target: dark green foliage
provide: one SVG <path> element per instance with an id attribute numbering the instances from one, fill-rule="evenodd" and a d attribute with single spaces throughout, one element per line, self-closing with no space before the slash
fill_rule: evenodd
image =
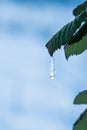
<path id="1" fill-rule="evenodd" d="M 74 104 L 87 104 L 87 90 L 86 90 L 82 92 L 81 92 L 76 96 L 74 100 Z"/>
<path id="2" fill-rule="evenodd" d="M 87 23 L 84 23 L 81 27 L 75 34 L 75 36 L 74 34 L 70 40 L 69 45 L 72 44 L 76 43 L 77 42 L 82 39 L 82 37 L 86 35 L 87 33 Z"/>
<path id="3" fill-rule="evenodd" d="M 87 1 L 85 1 L 85 2 L 78 6 L 73 10 L 73 14 L 76 16 L 80 14 L 82 11 L 86 11 L 87 5 Z"/>
<path id="4" fill-rule="evenodd" d="M 54 50 L 60 49 L 63 44 L 64 48 L 65 54 L 66 59 L 70 58 L 68 57 L 75 54 L 76 55 L 80 54 L 87 49 L 87 9 L 86 11 L 87 5 L 87 1 L 86 1 L 73 10 L 73 14 L 75 15 L 75 19 L 66 25 L 51 38 L 46 45 L 47 48 L 50 55 L 51 56 L 53 56 L 53 53 L 56 51 Z M 87 130 L 87 108 L 81 115 L 77 121 L 75 123 L 73 127 L 73 130 Z M 74 100 L 73 104 L 87 104 L 87 90 L 84 91 L 79 93 Z"/>
<path id="5" fill-rule="evenodd" d="M 78 16 L 71 22 L 66 25 L 58 32 L 50 39 L 46 45 L 46 46 L 48 49 L 50 55 L 52 56 L 55 51 L 55 50 L 60 49 L 62 45 L 67 46 L 65 45 L 72 44 L 72 38 L 74 41 L 74 36 L 78 28 L 79 29 L 81 26 L 82 22 L 86 22 L 86 20 L 87 12 L 85 11 L 83 12 Z"/>
<path id="6" fill-rule="evenodd" d="M 87 130 L 87 108 L 81 115 L 77 121 L 75 123 L 73 127 L 73 130 Z"/>

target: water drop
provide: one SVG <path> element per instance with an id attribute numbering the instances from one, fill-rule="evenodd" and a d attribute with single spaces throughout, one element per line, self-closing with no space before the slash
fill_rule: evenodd
<path id="1" fill-rule="evenodd" d="M 51 57 L 50 62 L 50 78 L 53 79 L 55 78 L 55 62 L 53 57 Z"/>

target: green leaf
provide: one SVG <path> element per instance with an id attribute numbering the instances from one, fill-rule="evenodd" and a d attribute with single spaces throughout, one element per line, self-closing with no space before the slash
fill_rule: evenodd
<path id="1" fill-rule="evenodd" d="M 87 130 L 87 108 L 80 116 L 79 118 L 75 123 L 73 127 L 73 130 Z"/>
<path id="2" fill-rule="evenodd" d="M 75 98 L 73 103 L 76 104 L 87 104 L 87 90 L 84 91 L 79 93 Z"/>
<path id="3" fill-rule="evenodd" d="M 77 55 L 82 53 L 83 52 L 87 49 L 87 33 L 86 35 L 82 37 L 82 39 L 78 42 L 75 43 L 71 45 L 68 45 L 64 48 L 65 54 L 66 59 L 70 58 L 68 57 L 72 55 Z"/>
<path id="4" fill-rule="evenodd" d="M 65 45 L 70 43 L 73 37 L 73 36 L 77 30 L 78 29 L 81 27 L 81 23 L 84 22 L 86 22 L 87 18 L 86 20 L 87 14 L 86 10 L 85 12 L 83 12 L 78 16 L 71 22 L 66 25 L 59 31 L 50 39 L 46 45 L 47 48 L 50 55 L 52 56 L 55 51 L 55 50 L 60 49 L 62 45 L 65 46 Z"/>
<path id="5" fill-rule="evenodd" d="M 82 11 L 86 11 L 87 5 L 87 1 L 85 1 L 85 2 L 76 7 L 73 11 L 73 13 L 75 16 L 79 15 Z"/>

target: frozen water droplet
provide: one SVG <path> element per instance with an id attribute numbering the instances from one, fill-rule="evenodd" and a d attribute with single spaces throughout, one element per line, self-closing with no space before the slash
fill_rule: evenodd
<path id="1" fill-rule="evenodd" d="M 51 57 L 50 64 L 50 78 L 53 79 L 55 78 L 55 64 L 54 59 L 55 58 Z"/>

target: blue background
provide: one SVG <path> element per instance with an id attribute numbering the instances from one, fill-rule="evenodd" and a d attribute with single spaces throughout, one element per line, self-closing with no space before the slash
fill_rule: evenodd
<path id="1" fill-rule="evenodd" d="M 71 130 L 73 125 L 73 124 L 83 110 L 84 110 L 85 106 L 74 106 L 73 103 L 74 98 L 78 92 L 86 89 L 87 80 L 86 79 L 87 75 L 86 58 L 86 50 L 82 55 L 70 57 L 67 63 L 65 58 L 63 48 L 54 53 L 56 74 L 55 79 L 51 80 L 49 75 L 50 65 L 50 57 L 46 48 L 45 47 L 46 42 L 62 27 L 69 22 L 75 18 L 72 14 L 72 10 L 83 1 L 82 0 L 76 1 L 77 0 L 72 1 L 68 0 L 67 1 L 63 0 L 48 0 L 44 1 L 38 0 L 2 0 L 0 3 L 0 130 L 59 130 Z"/>

